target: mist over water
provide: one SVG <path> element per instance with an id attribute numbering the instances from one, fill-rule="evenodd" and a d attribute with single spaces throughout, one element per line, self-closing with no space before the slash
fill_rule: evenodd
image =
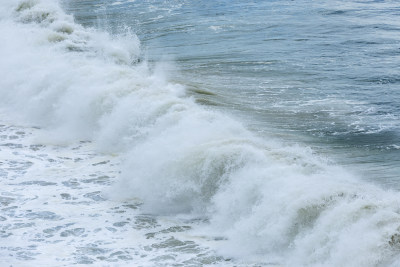
<path id="1" fill-rule="evenodd" d="M 16 144 L 4 141 L 1 152 L 4 157 L 36 158 L 30 164 L 15 170 L 10 159 L 8 172 L 15 171 L 17 175 L 1 174 L 5 186 L 16 195 L 14 179 L 24 179 L 21 185 L 39 184 L 29 179 L 31 165 L 35 166 L 35 175 L 52 166 L 47 154 L 35 155 L 28 142 L 37 142 L 67 156 L 60 157 L 58 163 L 82 168 L 78 181 L 58 174 L 71 192 L 62 194 L 64 201 L 74 199 L 65 195 L 75 191 L 77 198 L 92 199 L 87 204 L 95 210 L 107 210 L 109 203 L 126 203 L 113 209 L 122 209 L 127 221 L 114 223 L 115 228 L 133 224 L 123 242 L 130 245 L 119 263 L 128 265 L 139 259 L 142 266 L 169 266 L 175 264 L 214 265 L 341 266 L 396 266 L 400 264 L 399 127 L 398 34 L 396 20 L 384 20 L 382 13 L 392 19 L 398 12 L 394 2 L 342 2 L 316 3 L 309 1 L 200 2 L 172 1 L 124 1 L 118 2 L 86 1 L 58 2 L 41 0 L 31 0 L 5 4 L 0 10 L 0 74 L 1 111 L 3 123 L 30 129 L 32 137 L 13 137 L 13 127 L 3 128 L 3 140 L 20 140 Z M 96 248 L 106 240 L 115 240 L 95 259 L 111 262 L 122 231 L 110 230 L 106 223 L 118 216 L 108 210 L 106 216 L 99 212 L 92 216 L 101 218 L 98 229 L 76 228 L 60 236 L 81 236 L 83 240 L 71 241 L 79 248 L 88 239 Z M 71 220 L 67 212 L 57 217 L 9 213 L 3 208 L 5 221 L 22 219 Z M 69 263 L 94 263 L 96 254 L 80 249 Z M 29 239 L 41 254 L 52 243 Z M 110 176 L 93 181 L 85 177 L 108 171 Z M 15 226 L 8 225 L 3 231 L 11 240 Z M 100 233 L 103 228 L 116 234 L 116 240 Z M 47 193 L 64 188 L 51 183 Z M 88 169 L 77 164 L 82 160 L 90 162 Z M 20 206 L 15 209 L 23 210 L 28 202 L 25 198 Z M 127 201 L 133 205 L 135 211 L 127 212 Z M 51 179 L 51 174 L 43 173 L 40 179 Z M 48 233 L 43 229 L 33 225 L 34 231 Z M 56 215 L 57 201 L 51 203 Z M 50 258 L 47 263 L 54 264 L 58 260 Z M 69 210 L 71 202 L 62 202 Z M 51 165 L 41 165 L 43 159 Z M 87 218 L 88 227 L 94 223 Z"/>

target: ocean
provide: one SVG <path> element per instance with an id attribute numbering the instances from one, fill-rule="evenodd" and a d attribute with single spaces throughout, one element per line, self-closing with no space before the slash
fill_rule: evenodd
<path id="1" fill-rule="evenodd" d="M 101 0 L 15 0 L 2 3 L 0 13 L 0 266 L 64 266 L 93 264 L 101 266 L 400 266 L 400 19 L 400 6 L 397 1 L 341 0 L 328 1 L 226 0 L 209 1 Z"/>

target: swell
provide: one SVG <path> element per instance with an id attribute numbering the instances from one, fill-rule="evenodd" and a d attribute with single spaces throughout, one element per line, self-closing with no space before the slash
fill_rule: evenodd
<path id="1" fill-rule="evenodd" d="M 225 239 L 217 248 L 221 253 L 238 258 L 261 258 L 264 262 L 290 265 L 361 266 L 398 265 L 400 244 L 400 204 L 398 192 L 386 191 L 361 181 L 341 168 L 328 163 L 304 146 L 285 146 L 281 141 L 261 139 L 243 127 L 241 123 L 225 114 L 197 105 L 194 100 L 186 95 L 184 86 L 169 82 L 162 64 L 153 67 L 140 59 L 140 44 L 134 34 L 116 36 L 80 26 L 53 1 L 27 1 L 6 4 L 1 8 L 0 35 L 0 72 L 1 108 L 11 119 L 44 128 L 43 142 L 65 143 L 80 140 L 93 140 L 100 151 L 119 154 L 126 159 L 119 181 L 109 194 L 114 198 L 140 198 L 143 212 L 172 214 L 183 213 L 202 214 L 210 219 L 208 234 L 223 235 Z"/>

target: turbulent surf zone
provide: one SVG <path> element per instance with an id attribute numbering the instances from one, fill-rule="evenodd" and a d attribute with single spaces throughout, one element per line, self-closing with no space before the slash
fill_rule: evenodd
<path id="1" fill-rule="evenodd" d="M 396 191 L 385 190 L 366 182 L 303 145 L 289 145 L 275 137 L 267 138 L 249 130 L 234 116 L 197 103 L 186 91 L 185 85 L 170 81 L 162 63 L 151 64 L 144 59 L 138 37 L 129 31 L 118 36 L 76 24 L 72 16 L 65 13 L 56 1 L 25 0 L 3 3 L 0 9 L 0 103 L 1 107 L 0 132 L 0 222 L 0 263 L 15 265 L 53 265 L 87 264 L 141 266 L 198 266 L 212 264 L 219 266 L 398 266 L 400 262 L 400 194 Z"/>

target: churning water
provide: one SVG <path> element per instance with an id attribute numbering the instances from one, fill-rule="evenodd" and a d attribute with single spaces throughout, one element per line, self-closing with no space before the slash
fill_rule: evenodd
<path id="1" fill-rule="evenodd" d="M 400 8 L 396 1 L 77 1 L 24 0 L 3 2 L 0 8 L 0 157 L 0 235 L 0 263 L 17 266 L 87 264 L 128 266 L 400 266 L 400 45 Z"/>

